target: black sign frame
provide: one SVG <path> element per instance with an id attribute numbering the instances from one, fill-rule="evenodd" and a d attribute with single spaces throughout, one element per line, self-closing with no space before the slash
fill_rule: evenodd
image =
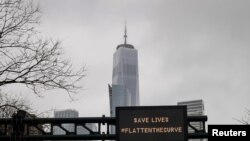
<path id="1" fill-rule="evenodd" d="M 116 107 L 116 141 L 120 141 L 120 124 L 119 126 L 120 120 L 120 112 L 124 110 L 132 110 L 130 111 L 139 110 L 145 111 L 150 110 L 148 111 L 157 110 L 180 110 L 179 113 L 181 110 L 183 117 L 183 140 L 175 140 L 178 141 L 188 141 L 188 129 L 187 112 L 187 108 L 184 104 L 184 106 L 179 106 L 173 105 L 175 106 L 139 106 L 123 107 Z M 169 141 L 171 140 L 167 140 L 165 141 Z"/>

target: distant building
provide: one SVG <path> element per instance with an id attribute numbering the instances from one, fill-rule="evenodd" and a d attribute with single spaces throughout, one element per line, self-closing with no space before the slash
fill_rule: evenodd
<path id="1" fill-rule="evenodd" d="M 188 101 L 178 102 L 177 105 L 186 105 L 187 107 L 187 115 L 190 116 L 199 116 L 204 115 L 204 105 L 203 100 L 191 100 L 193 101 Z M 192 122 L 191 125 L 195 127 L 195 128 L 199 130 L 203 129 L 203 126 L 201 122 Z M 189 127 L 188 128 L 188 133 L 193 133 L 196 131 Z M 189 139 L 189 141 L 204 141 L 201 139 Z"/>
<path id="2" fill-rule="evenodd" d="M 78 111 L 70 109 L 66 109 L 68 110 L 64 110 L 56 111 L 54 113 L 54 117 L 57 118 L 72 118 L 79 117 L 79 115 Z M 56 135 L 61 135 L 66 134 L 65 131 L 64 131 L 58 127 L 54 127 L 53 130 L 53 134 Z M 75 124 L 63 124 L 63 127 L 70 132 L 73 132 L 75 130 L 74 125 Z"/>
<path id="3" fill-rule="evenodd" d="M 55 111 L 54 113 L 54 117 L 57 118 L 75 118 L 79 117 L 79 115 L 78 111 L 70 109 L 66 109 L 66 110 Z M 67 130 L 70 132 L 74 132 L 75 131 L 75 127 L 74 124 L 63 124 L 62 126 Z M 53 130 L 53 134 L 56 135 L 62 135 L 66 134 L 65 131 L 64 131 L 58 127 L 54 127 Z M 77 126 L 76 131 L 77 129 L 77 134 L 89 134 L 89 131 L 86 129 L 80 126 Z M 95 124 L 87 123 L 86 126 L 93 131 L 97 131 L 97 126 Z"/>

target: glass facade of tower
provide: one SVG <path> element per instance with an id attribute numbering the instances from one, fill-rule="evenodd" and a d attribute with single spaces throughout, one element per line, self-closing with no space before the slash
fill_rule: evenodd
<path id="1" fill-rule="evenodd" d="M 112 93 L 110 97 L 110 106 L 111 104 L 110 110 L 111 116 L 115 116 L 115 107 L 124 106 L 139 106 L 139 87 L 138 66 L 138 54 L 136 49 L 134 49 L 132 45 L 127 44 L 123 44 L 118 46 L 116 51 L 113 56 L 113 74 L 111 91 Z"/>

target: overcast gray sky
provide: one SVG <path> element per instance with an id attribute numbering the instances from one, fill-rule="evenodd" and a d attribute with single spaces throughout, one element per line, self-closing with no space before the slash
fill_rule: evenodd
<path id="1" fill-rule="evenodd" d="M 102 114 L 109 115 L 108 83 L 111 83 L 112 77 L 112 71 L 113 55 L 117 45 L 123 43 L 123 39 L 124 21 L 127 20 L 128 34 L 128 42 L 134 45 L 139 54 L 139 69 L 140 99 L 142 105 L 175 105 L 178 101 L 203 99 L 205 104 L 205 113 L 209 117 L 208 123 L 221 124 L 238 123 L 232 118 L 241 118 L 244 114 L 245 108 L 250 108 L 250 54 L 250 0 L 244 0 L 135 0 L 37 0 L 40 5 L 43 12 L 41 27 L 40 29 L 45 37 L 61 40 L 65 54 L 76 66 L 86 65 L 86 76 L 82 82 L 84 89 L 75 96 L 78 100 L 74 102 L 70 102 L 68 95 L 64 91 L 56 90 L 44 92 L 44 98 L 38 98 L 32 94 L 27 90 L 22 90 L 21 94 L 30 99 L 34 107 L 43 111 L 53 108 L 58 109 L 72 108 L 78 110 L 81 116 L 101 116 Z"/>

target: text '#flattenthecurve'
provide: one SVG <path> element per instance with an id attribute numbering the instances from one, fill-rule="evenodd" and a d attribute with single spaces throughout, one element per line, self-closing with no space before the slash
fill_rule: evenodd
<path id="1" fill-rule="evenodd" d="M 181 133 L 183 132 L 183 128 L 178 126 L 176 127 L 149 127 L 137 128 L 139 127 L 135 128 L 121 128 L 120 131 L 121 133 L 126 134 L 143 134 L 158 133 Z"/>

